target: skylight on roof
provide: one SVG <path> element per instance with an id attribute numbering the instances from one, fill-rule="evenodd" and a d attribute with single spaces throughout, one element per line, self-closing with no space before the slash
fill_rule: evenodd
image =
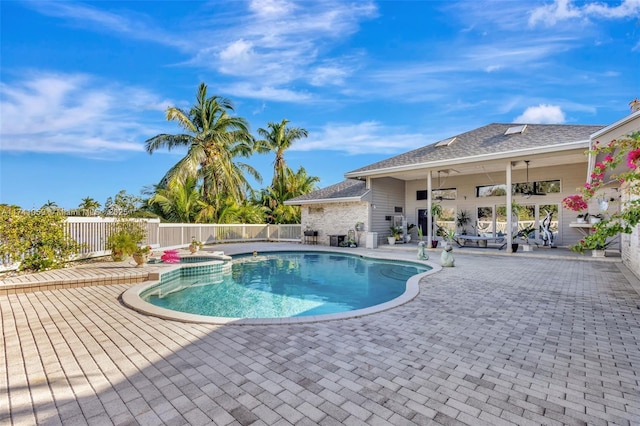
<path id="1" fill-rule="evenodd" d="M 449 146 L 456 138 L 457 137 L 453 137 L 453 138 L 441 141 L 436 144 L 435 147 L 442 147 Z"/>
<path id="2" fill-rule="evenodd" d="M 525 123 L 524 125 L 520 125 L 511 127 L 509 127 L 505 133 L 505 135 L 509 135 L 514 134 L 523 133 L 527 126 Z"/>

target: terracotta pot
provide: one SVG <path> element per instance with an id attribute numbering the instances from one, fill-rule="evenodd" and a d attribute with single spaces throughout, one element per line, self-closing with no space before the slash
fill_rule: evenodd
<path id="1" fill-rule="evenodd" d="M 135 252 L 132 256 L 134 260 L 136 263 L 136 267 L 142 267 L 148 260 L 148 255 L 144 254 L 135 254 Z"/>

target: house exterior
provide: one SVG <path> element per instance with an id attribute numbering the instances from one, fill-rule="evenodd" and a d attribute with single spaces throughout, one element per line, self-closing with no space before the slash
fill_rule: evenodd
<path id="1" fill-rule="evenodd" d="M 586 154 L 595 137 L 614 139 L 640 127 L 637 112 L 610 126 L 591 125 L 490 124 L 346 173 L 345 181 L 291 200 L 286 203 L 302 207 L 302 228 L 318 231 L 318 243 L 328 245 L 331 241 L 330 235 L 345 235 L 355 227 L 356 222 L 364 222 L 364 233 L 376 233 L 378 245 L 385 244 L 394 223 L 406 227 L 404 232 L 417 238 L 416 229 L 421 228 L 426 239 L 431 239 L 438 227 L 453 229 L 459 234 L 492 236 L 501 235 L 509 242 L 519 229 L 530 226 L 534 229 L 530 237 L 542 246 L 570 246 L 584 236 L 585 228 L 575 227 L 576 213 L 562 209 L 562 200 L 583 185 L 589 176 L 589 158 Z M 548 222 L 554 241 L 543 241 L 542 228 Z M 442 214 L 434 220 L 430 212 L 436 202 L 442 207 Z M 470 220 L 461 226 L 456 220 L 463 211 Z M 523 207 L 517 217 L 512 215 L 513 202 Z M 611 202 L 609 208 L 619 208 L 619 202 Z M 589 206 L 590 213 L 595 213 L 598 206 Z M 636 235 L 635 242 L 637 251 L 638 239 Z M 408 231 L 411 224 L 417 225 Z"/>

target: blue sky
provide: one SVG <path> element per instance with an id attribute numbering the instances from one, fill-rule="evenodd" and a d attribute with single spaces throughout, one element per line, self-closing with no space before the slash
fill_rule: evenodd
<path id="1" fill-rule="evenodd" d="M 341 181 L 344 173 L 371 163 L 494 122 L 609 124 L 629 114 L 629 102 L 640 95 L 640 0 L 596 2 L 592 1 L 356 1 L 296 2 L 276 0 L 192 2 L 136 2 L 4 1 L 0 1 L 0 203 L 17 204 L 27 209 L 36 208 L 50 200 L 65 208 L 75 208 L 87 195 L 102 203 L 122 189 L 137 196 L 145 186 L 153 185 L 180 157 L 180 151 L 145 153 L 144 140 L 160 133 L 181 133 L 180 127 L 164 118 L 167 105 L 187 108 L 194 103 L 198 83 L 207 83 L 210 92 L 233 100 L 237 114 L 249 120 L 252 132 L 287 118 L 291 126 L 307 128 L 310 137 L 297 141 L 285 157 L 291 168 L 305 167 L 310 175 L 321 177 L 321 188 Z M 271 181 L 273 156 L 256 155 L 245 161 L 261 171 L 264 183 L 253 185 L 257 190 Z"/>

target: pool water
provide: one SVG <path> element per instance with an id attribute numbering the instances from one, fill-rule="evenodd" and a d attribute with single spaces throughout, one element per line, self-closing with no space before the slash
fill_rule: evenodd
<path id="1" fill-rule="evenodd" d="M 209 270 L 199 274 L 197 268 L 190 268 L 189 274 L 163 281 L 140 294 L 143 300 L 159 307 L 182 312 L 209 316 L 235 318 L 278 318 L 321 315 L 356 310 L 384 303 L 405 293 L 407 280 L 412 276 L 430 270 L 428 266 L 415 263 L 370 259 L 352 255 L 312 252 L 277 252 L 256 256 L 250 255 L 235 257 L 231 268 L 221 268 L 219 273 L 213 273 Z"/>

